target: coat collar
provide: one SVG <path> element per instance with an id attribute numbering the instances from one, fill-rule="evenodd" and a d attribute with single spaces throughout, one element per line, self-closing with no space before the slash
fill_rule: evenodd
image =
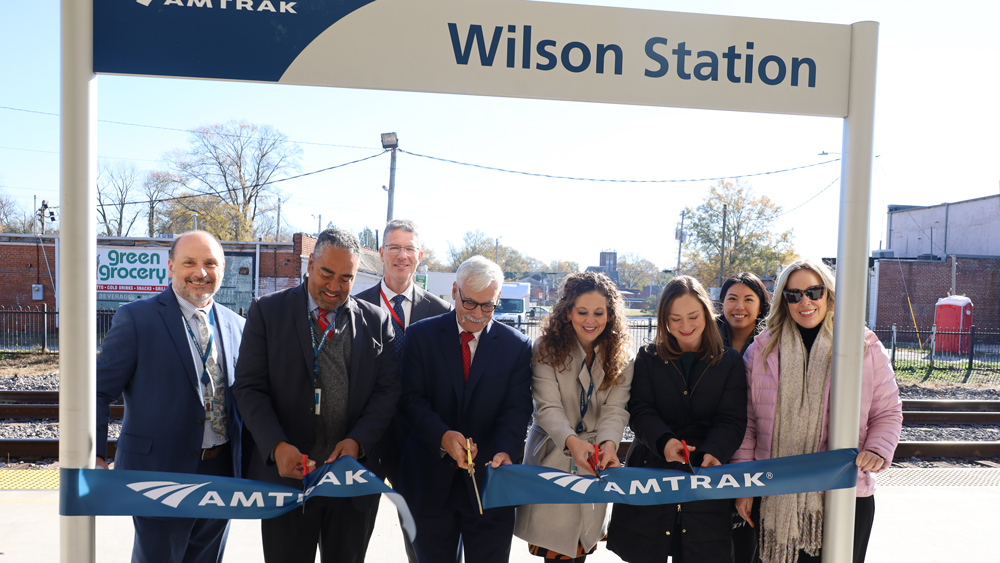
<path id="1" fill-rule="evenodd" d="M 571 349 L 570 358 L 571 361 L 570 370 L 576 370 L 580 384 L 584 389 L 588 389 L 591 381 L 597 389 L 602 385 L 605 375 L 603 368 L 603 356 L 599 348 L 595 348 L 595 356 L 593 364 L 590 370 L 585 369 L 584 366 L 586 355 L 581 343 L 577 339 L 575 347 Z"/>
<path id="2" fill-rule="evenodd" d="M 183 322 L 183 316 L 176 295 L 171 286 L 170 286 L 156 297 L 160 305 L 160 315 L 175 347 L 177 353 L 185 367 L 190 382 L 195 391 L 199 390 L 199 383 L 188 337 Z"/>

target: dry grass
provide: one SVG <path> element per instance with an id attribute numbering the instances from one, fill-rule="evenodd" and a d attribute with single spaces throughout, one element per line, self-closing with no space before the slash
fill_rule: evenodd
<path id="1" fill-rule="evenodd" d="M 40 375 L 58 373 L 59 369 L 59 355 L 52 353 L 48 354 L 34 353 L 0 353 L 0 377 L 7 377 L 15 375 Z"/>

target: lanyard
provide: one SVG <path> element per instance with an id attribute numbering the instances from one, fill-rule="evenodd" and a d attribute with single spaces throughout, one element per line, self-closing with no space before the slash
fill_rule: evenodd
<path id="1" fill-rule="evenodd" d="M 594 384 L 591 376 L 589 390 L 585 393 L 581 385 L 580 403 L 581 419 L 576 428 L 576 432 L 579 433 L 583 431 L 583 419 L 588 410 L 591 397 L 594 390 Z M 590 370 L 585 361 L 580 369 L 587 368 L 588 375 L 590 375 Z"/>
<path id="2" fill-rule="evenodd" d="M 313 347 L 314 357 L 314 369 L 313 378 L 317 377 L 319 373 L 318 357 L 321 352 L 323 347 L 330 336 L 331 331 L 334 331 L 337 323 L 336 319 L 341 308 L 339 306 L 334 312 L 334 321 L 330 323 L 326 330 L 322 333 L 322 338 L 318 341 L 311 317 L 311 315 L 307 315 L 307 320 L 310 332 Z"/>
<path id="3" fill-rule="evenodd" d="M 184 320 L 186 328 L 200 355 L 203 366 L 202 383 L 207 387 L 212 386 L 214 395 L 214 385 L 211 384 L 211 378 L 208 372 L 207 365 L 207 361 L 211 354 L 214 341 L 214 309 L 210 309 L 208 314 L 209 328 L 209 336 L 204 351 L 202 348 L 187 318 L 182 316 Z"/>
<path id="4" fill-rule="evenodd" d="M 388 300 L 385 293 L 380 284 L 380 293 L 383 300 L 393 318 L 405 332 L 405 325 L 397 315 L 393 307 Z"/>

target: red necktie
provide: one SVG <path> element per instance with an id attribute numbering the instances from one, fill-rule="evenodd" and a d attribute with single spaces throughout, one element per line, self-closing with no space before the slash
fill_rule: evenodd
<path id="1" fill-rule="evenodd" d="M 472 356 L 471 349 L 469 345 L 469 342 L 474 339 L 474 335 L 468 331 L 463 331 L 460 336 L 461 336 L 462 346 L 463 368 L 465 382 L 467 383 L 471 366 Z"/>
<path id="2" fill-rule="evenodd" d="M 327 319 L 326 314 L 328 311 L 322 308 L 318 308 L 318 322 L 321 332 L 325 332 L 330 325 L 330 321 Z"/>

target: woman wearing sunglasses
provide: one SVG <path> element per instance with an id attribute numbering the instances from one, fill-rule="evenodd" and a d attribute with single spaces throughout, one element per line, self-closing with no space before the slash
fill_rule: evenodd
<path id="1" fill-rule="evenodd" d="M 748 423 L 745 439 L 732 461 L 746 461 L 798 455 L 826 450 L 835 299 L 834 276 L 825 265 L 811 260 L 798 260 L 784 269 L 775 287 L 776 300 L 766 321 L 766 331 L 757 337 L 745 354 L 748 382 Z M 857 456 L 858 478 L 853 561 L 857 563 L 864 561 L 874 516 L 874 473 L 890 466 L 901 431 L 902 415 L 898 389 L 886 351 L 873 332 L 866 330 L 863 359 L 860 431 Z M 821 562 L 823 519 L 823 494 L 818 492 L 737 500 L 737 511 L 760 535 L 760 559 L 765 563 Z"/>
<path id="2" fill-rule="evenodd" d="M 665 469 L 692 472 L 692 467 L 710 467 L 727 463 L 742 441 L 746 426 L 746 379 L 744 365 L 737 351 L 724 347 L 714 317 L 714 309 L 706 291 L 694 277 L 682 276 L 670 281 L 661 294 L 658 306 L 657 334 L 654 342 L 640 349 L 636 357 L 629 409 L 630 425 L 636 436 L 627 456 L 627 466 L 638 468 Z M 670 555 L 675 563 L 729 563 L 732 557 L 731 528 L 731 502 L 727 499 L 645 506 L 615 504 L 608 534 L 608 547 L 626 561 L 632 563 L 664 563 Z"/>
<path id="3" fill-rule="evenodd" d="M 586 272 L 571 274 L 564 282 L 559 300 L 544 321 L 541 335 L 534 345 L 532 389 L 535 410 L 525 447 L 524 464 L 544 466 L 581 475 L 594 476 L 603 469 L 620 466 L 617 450 L 628 420 L 627 404 L 633 373 L 631 339 L 629 335 L 623 299 L 615 284 L 603 273 Z M 605 535 L 607 504 L 545 504 L 519 506 L 516 512 L 515 534 L 529 543 L 529 552 L 549 560 L 583 562 Z"/>

